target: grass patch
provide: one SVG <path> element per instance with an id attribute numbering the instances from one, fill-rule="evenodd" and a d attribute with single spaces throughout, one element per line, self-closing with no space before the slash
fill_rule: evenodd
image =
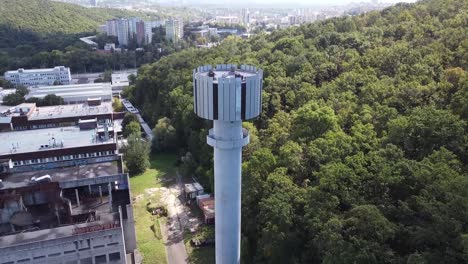
<path id="1" fill-rule="evenodd" d="M 175 166 L 176 156 L 169 154 L 163 154 L 159 155 L 152 155 L 150 158 L 150 167 L 144 173 L 136 175 L 131 177 L 130 180 L 132 195 L 135 196 L 140 194 L 144 194 L 144 190 L 148 188 L 153 188 L 161 186 L 160 179 L 166 175 L 175 175 Z"/>
<path id="2" fill-rule="evenodd" d="M 156 229 L 155 224 L 159 222 L 154 220 L 156 219 L 146 210 L 146 200 L 142 200 L 134 205 L 135 227 L 136 227 L 137 243 L 139 250 L 143 257 L 143 263 L 155 263 L 167 263 L 166 249 L 165 248 L 164 242 L 161 237 L 158 238 L 155 234 L 152 229 Z M 157 229 L 160 235 L 160 230 L 158 225 Z"/>
<path id="3" fill-rule="evenodd" d="M 143 173 L 130 178 L 130 182 L 132 194 L 133 197 L 144 194 L 143 198 L 133 204 L 134 210 L 135 226 L 137 238 L 137 245 L 139 250 L 143 257 L 143 263 L 148 264 L 163 264 L 167 263 L 166 251 L 159 224 L 164 225 L 166 221 L 165 218 L 157 218 L 151 215 L 147 210 L 146 204 L 150 198 L 154 201 L 160 199 L 156 195 L 151 197 L 143 191 L 148 188 L 154 188 L 162 186 L 160 180 L 166 175 L 175 175 L 175 167 L 176 155 L 152 155 L 150 158 L 151 167 Z"/>
<path id="4" fill-rule="evenodd" d="M 195 234 L 191 234 L 188 230 L 184 234 L 184 240 L 188 256 L 189 256 L 189 260 L 191 264 L 215 264 L 215 246 L 200 247 L 196 248 L 191 246 L 190 241 L 192 238 L 205 239 L 214 239 L 214 226 L 202 226 Z"/>

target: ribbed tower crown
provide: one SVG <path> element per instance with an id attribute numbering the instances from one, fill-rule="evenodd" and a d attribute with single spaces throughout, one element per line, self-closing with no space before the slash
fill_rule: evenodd
<path id="1" fill-rule="evenodd" d="M 239 69 L 236 64 L 224 64 L 218 65 L 214 68 L 210 65 L 199 67 L 193 71 L 194 95 L 194 111 L 199 117 L 210 120 L 229 121 L 240 121 L 252 119 L 260 115 L 261 109 L 261 93 L 263 85 L 263 71 L 253 66 L 245 65 L 241 65 Z"/>

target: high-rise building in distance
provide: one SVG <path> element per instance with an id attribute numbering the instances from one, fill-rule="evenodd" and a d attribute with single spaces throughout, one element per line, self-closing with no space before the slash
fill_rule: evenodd
<path id="1" fill-rule="evenodd" d="M 182 20 L 176 19 L 168 19 L 170 20 L 166 21 L 166 39 L 171 41 L 176 42 L 183 37 L 183 24 Z"/>
<path id="2" fill-rule="evenodd" d="M 140 21 L 136 23 L 136 34 L 135 34 L 138 45 L 142 45 L 144 43 L 145 39 L 145 22 L 141 21 Z"/>

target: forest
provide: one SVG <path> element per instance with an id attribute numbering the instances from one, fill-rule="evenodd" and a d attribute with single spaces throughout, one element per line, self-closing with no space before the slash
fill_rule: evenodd
<path id="1" fill-rule="evenodd" d="M 158 19 L 174 14 L 185 14 L 185 17 L 195 17 L 205 14 L 191 10 L 172 8 L 164 8 L 165 12 L 161 12 L 157 15 L 134 11 L 106 8 L 87 8 L 72 4 L 45 0 L 0 0 L 0 75 L 9 70 L 21 68 L 45 68 L 63 65 L 70 67 L 73 73 L 94 72 L 103 72 L 107 70 L 118 70 L 138 67 L 143 64 L 152 62 L 179 49 L 183 49 L 190 44 L 182 43 L 181 47 L 174 47 L 168 43 L 157 44 L 145 46 L 145 50 L 136 52 L 133 46 L 129 52 L 106 54 L 98 53 L 92 48 L 81 42 L 79 38 L 86 36 L 95 35 L 99 25 L 103 25 L 107 19 L 136 16 L 145 20 Z M 110 42 L 104 34 L 98 34 L 97 41 L 103 49 L 103 43 Z"/>
<path id="2" fill-rule="evenodd" d="M 167 56 L 152 64 L 140 68 L 137 80 L 125 93 L 155 128 L 157 133 L 152 147 L 155 152 L 171 151 L 179 153 L 185 173 L 196 176 L 208 189 L 213 186 L 212 149 L 204 142 L 211 123 L 198 119 L 193 112 L 192 85 L 192 70 L 199 65 L 229 63 L 256 65 L 264 70 L 263 113 L 259 119 L 243 123 L 251 135 L 251 142 L 244 150 L 242 198 L 242 263 L 435 263 L 468 263 L 468 86 L 468 1 L 448 0 L 423 0 L 413 4 L 399 4 L 379 12 L 372 12 L 357 16 L 336 18 L 256 36 L 249 39 L 229 38 L 216 48 L 201 50 L 189 49 Z"/>

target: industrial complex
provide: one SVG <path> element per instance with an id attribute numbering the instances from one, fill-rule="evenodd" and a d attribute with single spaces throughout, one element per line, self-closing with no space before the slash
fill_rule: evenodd
<path id="1" fill-rule="evenodd" d="M 0 263 L 133 263 L 133 254 L 136 247 L 136 239 L 128 175 L 124 170 L 122 156 L 119 152 L 117 139 L 121 132 L 121 123 L 124 113 L 114 113 L 112 106 L 112 93 L 110 84 L 99 84 L 44 86 L 31 89 L 30 96 L 39 98 L 48 94 L 55 94 L 63 97 L 66 104 L 53 106 L 38 106 L 34 103 L 25 103 L 3 110 L 0 115 Z"/>
<path id="2" fill-rule="evenodd" d="M 104 102 L 108 102 L 112 101 L 112 88 L 110 83 L 94 83 L 90 84 L 81 84 L 65 85 L 47 86 L 43 86 L 35 88 L 31 88 L 29 93 L 24 99 L 37 98 L 41 99 L 50 94 L 54 94 L 58 96 L 62 97 L 65 103 L 70 104 L 84 103 L 91 99 L 99 99 Z"/>

